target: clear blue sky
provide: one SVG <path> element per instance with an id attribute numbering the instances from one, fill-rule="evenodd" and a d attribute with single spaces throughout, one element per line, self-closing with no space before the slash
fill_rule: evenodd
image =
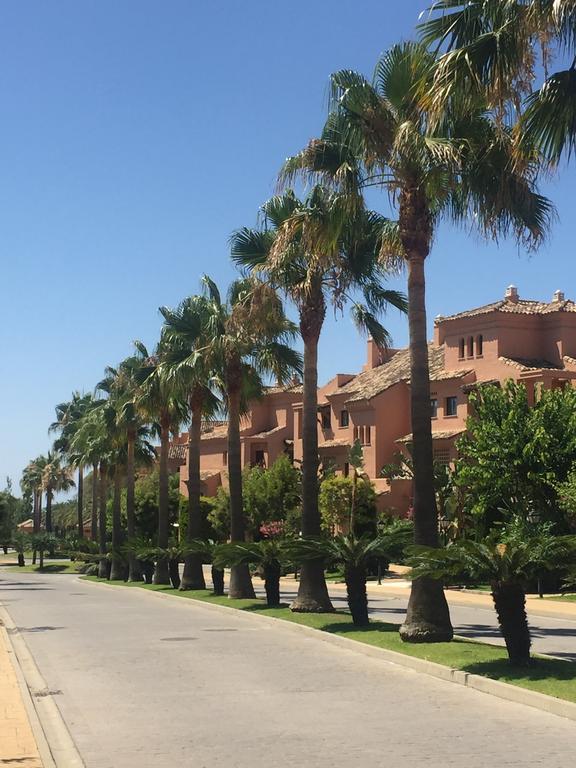
<path id="1" fill-rule="evenodd" d="M 0 232 L 2 284 L 0 336 L 3 440 L 0 449 L 0 481 L 9 474 L 17 485 L 23 465 L 50 445 L 47 429 L 56 403 L 69 397 L 73 389 L 91 390 L 107 364 L 115 364 L 130 352 L 133 338 L 154 344 L 160 325 L 158 306 L 175 304 L 198 289 L 199 274 L 209 272 L 223 287 L 235 276 L 228 257 L 228 236 L 236 227 L 255 224 L 258 206 L 273 192 L 276 173 L 283 159 L 318 133 L 325 115 L 327 78 L 337 68 L 355 68 L 370 75 L 378 55 L 397 40 L 410 38 L 425 0 L 405 0 L 401 3 L 378 0 L 293 0 L 289 3 L 252 0 L 3 0 L 0 7 Z M 495 300 L 512 281 L 524 297 L 549 298 L 557 287 L 576 298 L 570 215 L 574 212 L 573 165 L 546 189 L 558 206 L 560 218 L 549 244 L 529 260 L 513 243 L 486 245 L 462 231 L 441 228 L 428 264 L 428 318 Z M 356 371 L 363 364 L 365 347 L 346 316 L 326 326 L 319 357 L 322 380 L 339 371 Z M 406 320 L 394 312 L 386 319 L 397 346 L 407 343 Z M 386 211 L 385 196 L 372 199 Z"/>

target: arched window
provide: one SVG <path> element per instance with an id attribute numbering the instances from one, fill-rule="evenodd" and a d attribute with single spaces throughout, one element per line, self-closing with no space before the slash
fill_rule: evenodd
<path id="1" fill-rule="evenodd" d="M 473 336 L 469 336 L 468 338 L 467 345 L 467 353 L 468 357 L 473 357 L 474 353 L 474 341 Z"/>
<path id="2" fill-rule="evenodd" d="M 459 359 L 463 359 L 465 355 L 465 339 L 461 338 L 459 342 Z"/>
<path id="3" fill-rule="evenodd" d="M 483 354 L 483 335 L 479 334 L 476 339 L 476 356 L 480 358 Z"/>

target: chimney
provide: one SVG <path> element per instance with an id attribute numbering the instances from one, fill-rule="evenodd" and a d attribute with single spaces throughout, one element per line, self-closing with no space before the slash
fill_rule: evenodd
<path id="1" fill-rule="evenodd" d="M 368 337 L 367 344 L 367 361 L 364 367 L 364 370 L 370 370 L 382 364 L 383 360 L 383 356 L 382 351 L 374 341 L 372 337 Z"/>
<path id="2" fill-rule="evenodd" d="M 505 299 L 510 302 L 514 303 L 518 302 L 519 297 L 517 287 L 511 284 L 506 290 L 505 295 Z"/>
<path id="3" fill-rule="evenodd" d="M 553 297 L 553 302 L 557 303 L 564 302 L 565 300 L 565 296 L 564 292 L 558 290 L 554 292 Z"/>

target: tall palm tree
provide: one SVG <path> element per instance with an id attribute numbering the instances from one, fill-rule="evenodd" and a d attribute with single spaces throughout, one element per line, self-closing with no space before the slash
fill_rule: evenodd
<path id="1" fill-rule="evenodd" d="M 49 432 L 59 432 L 59 436 L 54 444 L 54 448 L 66 457 L 69 463 L 77 468 L 77 533 L 79 538 L 83 538 L 84 534 L 84 463 L 75 461 L 77 457 L 72 457 L 70 451 L 71 441 L 82 420 L 88 411 L 95 406 L 96 402 L 91 394 L 82 395 L 78 392 L 73 392 L 71 400 L 57 405 L 55 409 L 56 413 L 56 421 L 50 425 Z"/>
<path id="2" fill-rule="evenodd" d="M 118 460 L 123 464 L 126 478 L 126 512 L 128 541 L 133 541 L 136 535 L 135 524 L 135 475 L 136 453 L 140 453 L 144 460 L 148 459 L 150 453 L 146 439 L 149 434 L 142 415 L 137 406 L 137 400 L 141 393 L 139 379 L 140 372 L 147 359 L 138 347 L 135 353 L 122 361 L 116 368 L 107 367 L 105 378 L 97 385 L 100 390 L 107 393 L 114 405 L 114 423 L 113 428 L 116 433 L 119 449 Z M 138 559 L 130 548 L 128 559 L 128 581 L 142 581 L 142 574 Z"/>
<path id="3" fill-rule="evenodd" d="M 70 474 L 70 468 L 62 464 L 61 455 L 52 451 L 48 451 L 47 462 L 42 473 L 42 488 L 46 495 L 46 508 L 45 525 L 46 533 L 53 533 L 52 518 L 52 503 L 55 493 L 66 491 L 75 486 Z"/>
<path id="4" fill-rule="evenodd" d="M 220 404 L 211 387 L 216 360 L 210 360 L 211 334 L 212 304 L 206 296 L 192 296 L 185 299 L 174 311 L 164 307 L 159 308 L 165 320 L 163 334 L 170 342 L 170 351 L 165 362 L 167 376 L 173 379 L 188 402 L 190 417 L 187 452 L 188 478 L 188 516 L 186 532 L 187 553 L 184 559 L 184 570 L 179 590 L 206 589 L 202 563 L 202 554 L 192 550 L 190 545 L 196 540 L 202 538 L 204 531 L 204 523 L 200 501 L 201 493 L 200 458 L 201 428 L 203 418 L 216 414 Z"/>
<path id="5" fill-rule="evenodd" d="M 548 229 L 553 206 L 535 190 L 534 168 L 527 159 L 520 163 L 510 132 L 491 121 L 482 102 L 454 98 L 439 117 L 436 111 L 432 117 L 420 94 L 433 88 L 435 58 L 423 45 L 408 43 L 395 46 L 379 60 L 372 83 L 356 72 L 345 70 L 332 74 L 332 110 L 320 139 L 312 141 L 302 152 L 287 161 L 282 174 L 286 181 L 299 174 L 323 179 L 349 196 L 351 206 L 357 205 L 363 189 L 370 186 L 382 187 L 397 210 L 398 224 L 383 242 L 382 255 L 403 256 L 408 273 L 408 308 L 411 361 L 411 413 L 413 438 L 415 539 L 418 544 L 437 546 L 438 532 L 433 465 L 425 294 L 425 263 L 431 249 L 435 230 L 441 220 L 467 221 L 491 237 L 514 233 L 529 248 L 537 246 Z M 444 641 L 453 636 L 447 603 L 440 583 L 427 577 L 413 581 L 406 620 L 400 631 L 406 641 Z"/>
<path id="6" fill-rule="evenodd" d="M 107 558 L 107 528 L 106 524 L 109 474 L 112 456 L 112 446 L 105 412 L 106 402 L 101 400 L 99 405 L 90 410 L 81 421 L 71 440 L 70 450 L 76 461 L 81 461 L 86 465 L 91 464 L 93 476 L 92 496 L 92 540 L 98 542 L 99 552 L 99 576 L 107 579 L 109 564 Z"/>
<path id="7" fill-rule="evenodd" d="M 304 346 L 303 405 L 302 429 L 303 455 L 302 532 L 304 536 L 320 536 L 321 520 L 318 505 L 318 438 L 317 431 L 318 345 L 328 302 L 340 310 L 348 301 L 352 304 L 354 320 L 359 327 L 369 331 L 377 343 L 385 347 L 390 337 L 376 316 L 389 304 L 405 310 L 405 297 L 382 286 L 388 272 L 378 260 L 383 235 L 390 222 L 373 212 L 362 209 L 350 211 L 347 198 L 316 185 L 305 200 L 299 200 L 291 190 L 268 201 L 262 208 L 263 228 L 255 230 L 243 228 L 232 235 L 232 255 L 236 263 L 265 276 L 268 281 L 291 299 L 298 309 L 300 333 Z M 333 611 L 326 585 L 322 559 L 308 560 L 302 566 L 298 595 L 291 607 L 294 611 Z M 363 296 L 362 304 L 351 297 L 358 292 Z"/>
<path id="8" fill-rule="evenodd" d="M 177 431 L 180 425 L 188 419 L 187 404 L 163 365 L 170 352 L 170 340 L 166 337 L 162 337 L 155 350 L 154 354 L 150 354 L 142 342 L 136 341 L 135 345 L 142 358 L 142 364 L 137 373 L 137 380 L 139 384 L 139 393 L 136 400 L 136 408 L 148 422 L 155 422 L 160 439 L 159 476 L 158 528 L 157 544 L 159 551 L 167 551 L 169 543 L 169 480 L 168 457 L 170 434 Z M 169 565 L 167 557 L 160 556 L 157 561 L 154 576 L 154 584 L 170 584 Z"/>
<path id="9" fill-rule="evenodd" d="M 32 497 L 33 503 L 33 510 L 32 514 L 33 524 L 33 533 L 39 533 L 41 529 L 42 493 L 42 475 L 48 459 L 42 455 L 29 462 L 30 463 L 24 469 L 21 480 L 21 487 L 24 493 Z"/>
<path id="10" fill-rule="evenodd" d="M 280 383 L 286 383 L 302 366 L 301 356 L 291 348 L 290 343 L 295 334 L 295 326 L 286 318 L 281 301 L 273 289 L 258 280 L 239 279 L 230 286 L 227 301 L 223 301 L 216 285 L 209 277 L 203 276 L 203 282 L 211 316 L 209 321 L 210 339 L 205 351 L 216 364 L 215 368 L 228 417 L 228 462 L 231 520 L 231 542 L 242 542 L 245 538 L 245 523 L 243 509 L 240 421 L 245 402 L 262 391 L 263 382 L 261 377 L 270 374 Z M 229 592 L 230 598 L 251 598 L 254 594 L 247 563 L 232 565 Z"/>
<path id="11" fill-rule="evenodd" d="M 431 107 L 442 109 L 443 104 L 456 93 L 483 93 L 490 107 L 496 109 L 500 117 L 520 117 L 519 127 L 527 140 L 535 145 L 552 163 L 557 163 L 565 152 L 569 156 L 576 147 L 576 16 L 574 0 L 438 0 L 431 4 L 429 15 L 419 26 L 423 41 L 438 46 L 444 53 L 439 57 L 435 73 L 434 88 L 429 91 Z M 568 59 L 568 66 L 555 72 L 550 72 L 554 58 Z M 539 79 L 539 69 L 545 75 L 538 88 L 533 88 Z"/>

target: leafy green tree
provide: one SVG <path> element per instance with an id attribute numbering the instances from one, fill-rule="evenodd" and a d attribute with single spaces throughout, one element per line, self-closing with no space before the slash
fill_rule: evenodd
<path id="1" fill-rule="evenodd" d="M 505 640 L 510 662 L 513 666 L 527 666 L 530 662 L 530 634 L 525 609 L 525 595 L 526 583 L 545 570 L 557 570 L 559 562 L 567 567 L 576 561 L 576 536 L 556 536 L 544 533 L 528 537 L 507 537 L 505 532 L 494 534 L 483 541 L 460 540 L 443 549 L 439 548 L 414 547 L 408 562 L 413 567 L 412 578 L 426 576 L 448 582 L 464 574 L 475 582 L 490 582 L 492 596 L 502 634 Z"/>
<path id="2" fill-rule="evenodd" d="M 135 485 L 135 534 L 137 538 L 143 538 L 147 540 L 152 540 L 157 532 L 159 488 L 160 481 L 158 468 L 154 468 L 151 472 L 147 472 L 137 479 Z M 179 473 L 171 473 L 168 479 L 168 528 L 173 529 L 175 523 L 179 522 L 179 511 L 182 498 L 179 492 Z"/>
<path id="3" fill-rule="evenodd" d="M 273 521 L 285 521 L 292 516 L 294 512 L 299 510 L 301 505 L 301 473 L 292 463 L 287 455 L 279 457 L 270 467 L 264 468 L 257 466 L 245 469 L 243 473 L 243 497 L 244 511 L 249 533 L 255 539 L 260 538 L 260 529 L 263 524 Z"/>
<path id="4" fill-rule="evenodd" d="M 568 157 L 576 146 L 576 16 L 573 0 L 438 0 L 431 5 L 431 15 L 419 26 L 424 42 L 441 46 L 445 53 L 440 58 L 436 68 L 434 86 L 430 91 L 431 104 L 438 106 L 457 95 L 466 94 L 471 100 L 481 94 L 503 119 L 508 115 L 521 115 L 519 127 L 525 138 L 556 164 L 565 153 Z M 554 72 L 549 71 L 557 58 L 570 62 L 567 67 Z"/>
<path id="5" fill-rule="evenodd" d="M 481 536 L 487 534 L 495 523 L 504 522 L 514 515 L 533 516 L 556 523 L 560 531 L 569 531 L 569 521 L 563 512 L 559 497 L 559 489 L 567 481 L 576 462 L 576 390 L 569 388 L 536 391 L 535 402 L 530 404 L 525 384 L 509 381 L 502 388 L 491 385 L 482 386 L 470 394 L 469 401 L 473 411 L 467 422 L 467 431 L 458 442 L 458 457 L 454 477 L 456 485 L 465 493 L 471 515 Z"/>
<path id="6" fill-rule="evenodd" d="M 355 509 L 354 520 L 355 518 L 354 528 L 356 532 L 360 531 L 374 534 L 376 530 L 376 494 L 372 483 L 363 479 L 355 481 L 353 477 L 334 476 L 323 481 L 320 486 L 319 503 L 323 530 L 334 536 L 339 533 L 350 532 L 351 512 L 353 504 Z"/>
<path id="7" fill-rule="evenodd" d="M 435 55 L 416 42 L 393 46 L 378 62 L 372 83 L 359 73 L 344 69 L 331 76 L 332 109 L 320 139 L 314 140 L 300 153 L 287 161 L 282 175 L 289 181 L 296 175 L 322 180 L 348 196 L 351 206 L 360 205 L 365 188 L 376 186 L 384 190 L 398 213 L 397 227 L 388 226 L 381 250 L 382 258 L 404 259 L 408 274 L 408 310 L 411 363 L 410 379 L 414 474 L 413 511 L 416 543 L 435 547 L 439 541 L 433 470 L 428 349 L 425 297 L 425 264 L 441 221 L 468 222 L 490 238 L 512 233 L 529 248 L 536 247 L 547 232 L 553 210 L 551 204 L 536 191 L 534 163 L 521 156 L 510 132 L 493 120 L 481 99 L 471 102 L 459 91 L 440 113 L 431 109 L 422 96 L 434 88 Z M 401 630 L 402 640 L 418 642 L 444 641 L 453 636 L 448 607 L 441 587 L 432 578 L 413 581 L 406 619 Z"/>
<path id="8" fill-rule="evenodd" d="M 291 190 L 270 200 L 262 207 L 263 227 L 256 230 L 243 228 L 232 236 L 232 257 L 239 265 L 261 275 L 289 298 L 298 310 L 300 333 L 304 347 L 302 438 L 302 530 L 305 536 L 320 535 L 321 521 L 318 505 L 318 471 L 317 398 L 318 382 L 317 363 L 319 342 L 328 304 L 339 310 L 350 303 L 354 321 L 361 330 L 367 330 L 378 344 L 387 345 L 390 336 L 377 318 L 388 305 L 405 310 L 405 299 L 401 294 L 383 287 L 389 273 L 377 258 L 387 220 L 372 212 L 363 210 L 351 211 L 346 198 L 317 184 L 305 200 L 299 200 Z M 332 611 L 321 561 L 310 560 L 303 564 L 297 597 L 290 608 L 297 611 Z"/>

